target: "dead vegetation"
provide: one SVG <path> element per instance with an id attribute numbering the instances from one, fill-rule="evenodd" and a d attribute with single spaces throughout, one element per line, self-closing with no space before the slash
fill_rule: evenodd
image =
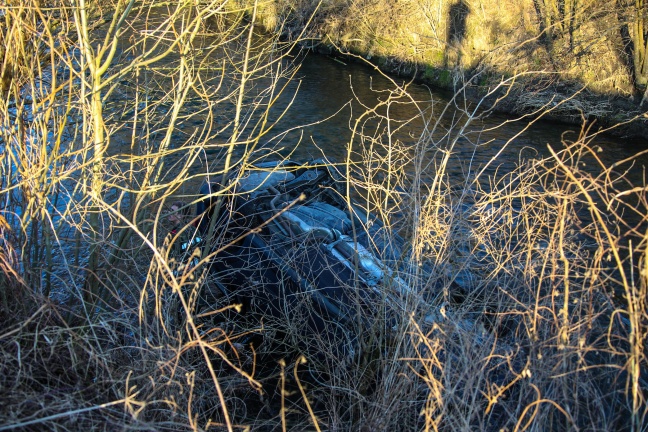
<path id="1" fill-rule="evenodd" d="M 416 119 L 392 119 L 390 104 L 418 104 L 394 81 L 394 89 L 352 120 L 353 138 L 348 145 L 348 159 L 333 166 L 341 173 L 347 194 L 406 240 L 405 253 L 391 262 L 403 279 L 430 303 L 429 321 L 405 308 L 396 327 L 388 329 L 375 309 L 367 310 L 362 355 L 344 359 L 317 337 L 318 356 L 288 342 L 298 331 L 284 320 L 261 320 L 237 313 L 237 299 L 215 295 L 208 251 L 190 247 L 193 265 L 180 248 L 191 236 L 191 226 L 170 235 L 171 202 L 196 203 L 198 186 L 204 178 L 223 179 L 231 170 L 275 151 L 262 145 L 272 133 L 271 108 L 293 66 L 278 54 L 278 41 L 257 37 L 242 11 L 218 2 L 172 6 L 128 2 L 91 4 L 97 10 L 67 9 L 56 3 L 35 2 L 3 7 L 2 52 L 23 43 L 22 57 L 3 57 L 3 70 L 13 69 L 0 102 L 0 271 L 0 430 L 512 430 L 645 430 L 648 247 L 646 185 L 629 178 L 639 167 L 641 154 L 605 167 L 590 142 L 595 134 L 585 128 L 573 142 L 551 143 L 551 157 L 522 162 L 512 171 L 487 177 L 485 167 L 472 167 L 458 185 L 448 174 L 455 146 L 479 112 L 454 99 L 438 113 L 420 108 Z M 210 239 L 212 250 L 228 246 L 216 229 Z M 20 36 L 20 28 L 38 28 L 42 38 Z M 233 192 L 225 185 L 212 196 L 217 203 Z M 448 112 L 455 118 L 450 127 L 440 121 Z M 242 281 L 242 289 L 257 288 L 254 281 Z M 408 135 L 413 122 L 421 134 Z M 598 169 L 581 170 L 584 161 Z"/>

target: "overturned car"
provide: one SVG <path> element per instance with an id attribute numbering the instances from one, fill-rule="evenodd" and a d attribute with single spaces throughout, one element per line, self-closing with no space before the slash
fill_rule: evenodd
<path id="1" fill-rule="evenodd" d="M 427 304 L 415 287 L 410 286 L 403 276 L 402 240 L 388 231 L 380 221 L 348 200 L 342 192 L 340 182 L 331 166 L 320 159 L 306 164 L 285 161 L 260 164 L 230 176 L 229 192 L 225 195 L 219 192 L 224 187 L 216 183 L 204 183 L 200 194 L 205 197 L 197 206 L 200 237 L 217 239 L 207 246 L 212 255 L 211 271 L 221 296 L 244 304 L 247 310 L 261 318 L 264 328 L 278 329 L 287 342 L 311 353 L 321 351 L 324 346 L 352 355 L 363 347 L 366 332 L 377 331 L 383 335 L 403 324 L 414 312 L 425 317 Z"/>

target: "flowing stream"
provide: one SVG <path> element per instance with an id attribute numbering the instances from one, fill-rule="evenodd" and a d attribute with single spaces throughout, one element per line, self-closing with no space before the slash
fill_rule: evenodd
<path id="1" fill-rule="evenodd" d="M 394 83 L 369 66 L 358 62 L 345 63 L 327 56 L 313 54 L 304 57 L 297 74 L 273 108 L 272 112 L 279 113 L 289 106 L 288 112 L 277 123 L 267 144 L 280 149 L 280 153 L 296 160 L 301 160 L 325 156 L 340 161 L 345 160 L 354 122 L 368 107 L 372 107 L 379 101 L 385 101 L 395 88 Z M 531 119 L 495 114 L 483 118 L 472 121 L 463 135 L 452 148 L 453 158 L 448 170 L 451 180 L 461 181 L 486 165 L 485 175 L 508 172 L 528 158 L 539 158 L 549 156 L 548 144 L 555 152 L 564 148 L 563 142 L 576 141 L 581 126 L 539 120 L 525 130 Z M 416 84 L 408 84 L 407 90 L 413 100 L 417 100 L 417 106 L 399 101 L 381 109 L 384 116 L 389 109 L 389 117 L 397 120 L 410 119 L 423 110 L 425 118 L 435 120 L 449 101 L 451 95 Z M 648 148 L 648 141 L 640 138 L 626 139 L 601 134 L 588 144 L 595 147 L 598 159 L 608 166 Z M 447 148 L 448 138 L 445 134 L 448 129 L 458 130 L 466 118 L 461 119 L 456 108 L 451 107 L 430 135 L 438 148 Z M 405 143 L 415 143 L 421 135 L 423 124 L 420 120 L 405 125 L 394 137 Z M 645 184 L 645 168 L 648 164 L 648 157 L 644 156 L 635 161 L 626 175 L 635 187 Z M 583 159 L 581 169 L 596 168 L 596 164 Z M 405 83 L 404 79 L 394 78 L 394 82 Z"/>

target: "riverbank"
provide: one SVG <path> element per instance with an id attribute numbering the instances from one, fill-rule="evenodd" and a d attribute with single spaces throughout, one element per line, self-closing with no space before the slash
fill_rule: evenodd
<path id="1" fill-rule="evenodd" d="M 589 126 L 622 137 L 648 137 L 648 105 L 646 87 L 632 65 L 633 55 L 627 34 L 628 24 L 620 24 L 618 17 L 631 11 L 611 11 L 595 2 L 573 16 L 573 29 L 564 29 L 556 25 L 552 31 L 547 30 L 543 16 L 531 0 L 506 0 L 503 4 L 478 1 L 439 2 L 434 5 L 424 2 L 355 1 L 351 3 L 329 0 L 325 2 L 303 1 L 296 5 L 277 0 L 257 6 L 258 21 L 267 31 L 283 33 L 286 38 L 301 38 L 303 46 L 316 52 L 337 57 L 344 61 L 366 61 L 386 73 L 413 80 L 436 89 L 453 92 L 462 90 L 462 95 L 474 102 L 481 101 L 483 108 L 515 116 L 523 115 L 536 116 L 563 123 Z M 251 8 L 251 2 L 242 1 L 245 7 Z"/>

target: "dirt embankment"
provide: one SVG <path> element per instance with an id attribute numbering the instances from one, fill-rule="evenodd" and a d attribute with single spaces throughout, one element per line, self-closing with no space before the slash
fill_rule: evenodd
<path id="1" fill-rule="evenodd" d="M 633 11 L 610 7 L 607 1 L 596 0 L 590 4 L 556 16 L 538 6 L 549 5 L 550 0 L 446 0 L 390 1 L 386 0 L 328 1 L 303 0 L 295 4 L 286 0 L 264 3 L 258 12 L 259 20 L 269 31 L 280 31 L 294 36 L 306 29 L 305 45 L 319 52 L 337 55 L 351 54 L 364 58 L 388 73 L 412 78 L 421 83 L 448 90 L 456 90 L 469 83 L 464 92 L 470 99 L 479 100 L 500 85 L 484 104 L 497 102 L 495 110 L 517 115 L 537 113 L 556 121 L 579 124 L 595 122 L 595 128 L 612 128 L 611 133 L 623 136 L 648 137 L 648 92 L 633 67 L 635 55 L 631 38 Z"/>

